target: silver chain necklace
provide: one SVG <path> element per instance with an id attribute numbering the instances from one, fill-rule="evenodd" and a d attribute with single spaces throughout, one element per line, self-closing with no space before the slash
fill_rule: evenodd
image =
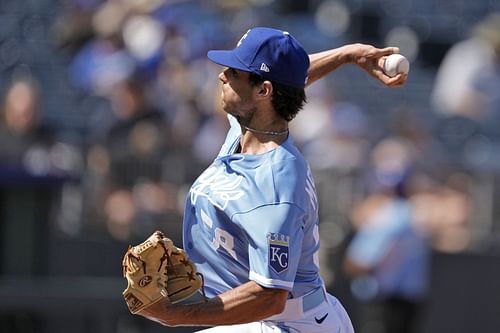
<path id="1" fill-rule="evenodd" d="M 288 134 L 289 130 L 288 128 L 282 131 L 271 131 L 259 130 L 248 127 L 244 125 L 241 125 L 242 127 L 251 132 L 259 134 L 262 134 L 275 136 L 279 136 L 283 135 Z"/>

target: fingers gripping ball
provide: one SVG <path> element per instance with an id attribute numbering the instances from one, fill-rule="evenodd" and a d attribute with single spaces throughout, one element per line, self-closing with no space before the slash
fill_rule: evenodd
<path id="1" fill-rule="evenodd" d="M 407 58 L 400 54 L 391 54 L 385 59 L 384 66 L 384 71 L 389 77 L 393 77 L 400 73 L 404 74 L 408 74 L 410 67 L 409 60 L 408 62 Z"/>
<path id="2" fill-rule="evenodd" d="M 130 246 L 123 259 L 123 275 L 127 279 L 128 285 L 124 291 L 123 295 L 131 313 L 135 314 L 147 307 L 167 297 L 173 303 L 180 301 L 190 296 L 203 286 L 203 282 L 201 275 L 197 272 L 194 264 L 188 260 L 188 258 L 184 251 L 174 246 L 172 241 L 166 237 L 162 232 L 157 231 L 144 242 L 134 247 Z"/>

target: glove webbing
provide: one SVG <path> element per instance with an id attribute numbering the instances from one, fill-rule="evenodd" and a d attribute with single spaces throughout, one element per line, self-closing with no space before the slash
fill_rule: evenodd
<path id="1" fill-rule="evenodd" d="M 160 259 L 160 263 L 158 267 L 157 272 L 160 272 L 160 270 L 162 266 L 163 263 L 166 259 L 170 261 L 169 258 L 168 251 L 164 245 L 165 244 L 159 243 L 164 250 L 164 253 Z M 129 254 L 130 254 L 136 259 L 141 262 L 143 270 L 143 273 L 146 274 L 146 262 L 139 257 L 141 256 L 134 253 L 136 252 L 132 251 L 131 252 L 132 246 L 129 246 Z M 124 270 L 126 267 L 124 264 L 123 266 Z"/>
<path id="2" fill-rule="evenodd" d="M 204 302 L 208 302 L 208 298 L 206 295 L 204 287 L 204 275 L 199 272 L 194 273 L 199 276 L 202 280 L 202 284 L 201 289 Z M 187 276 L 190 281 L 193 280 L 197 280 L 194 276 L 193 272 L 189 272 L 188 271 Z M 190 288 L 190 286 L 187 286 L 187 287 L 180 289 L 173 293 L 168 296 L 170 296 L 174 295 Z M 171 258 L 167 254 L 167 266 L 172 266 Z M 179 261 L 187 267 L 189 263 L 187 259 L 183 259 Z"/>

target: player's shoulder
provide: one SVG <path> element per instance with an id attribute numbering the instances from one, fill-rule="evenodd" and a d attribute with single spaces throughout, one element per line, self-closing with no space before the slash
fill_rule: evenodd
<path id="1" fill-rule="evenodd" d="M 272 157 L 270 161 L 270 168 L 272 173 L 273 185 L 279 193 L 287 194 L 293 198 L 297 193 L 301 193 L 300 189 L 303 188 L 307 178 L 309 168 L 306 160 L 295 146 L 289 142 L 288 144 L 283 144 L 276 153 Z"/>
<path id="2" fill-rule="evenodd" d="M 282 144 L 272 158 L 273 169 L 274 173 L 278 176 L 287 176 L 306 177 L 306 174 L 309 167 L 307 162 L 303 155 L 293 143 L 292 139 L 288 139 L 284 144 Z"/>

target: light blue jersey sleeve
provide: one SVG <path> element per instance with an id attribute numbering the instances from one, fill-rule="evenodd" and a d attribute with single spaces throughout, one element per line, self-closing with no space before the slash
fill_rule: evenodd
<path id="1" fill-rule="evenodd" d="M 249 279 L 265 287 L 292 290 L 302 252 L 302 242 L 304 237 L 303 212 L 295 205 L 287 203 L 280 203 L 261 206 L 248 212 L 236 214 L 233 219 L 238 223 L 245 225 L 248 239 Z"/>

